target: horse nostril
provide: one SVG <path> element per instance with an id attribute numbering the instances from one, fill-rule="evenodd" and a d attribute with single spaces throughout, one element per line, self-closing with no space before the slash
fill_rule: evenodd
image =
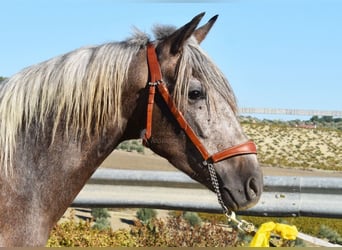
<path id="1" fill-rule="evenodd" d="M 246 186 L 247 196 L 250 200 L 254 200 L 258 197 L 259 191 L 256 181 L 254 178 L 250 178 L 247 182 Z"/>

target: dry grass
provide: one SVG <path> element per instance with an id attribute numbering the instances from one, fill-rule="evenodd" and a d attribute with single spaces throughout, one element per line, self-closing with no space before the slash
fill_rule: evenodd
<path id="1" fill-rule="evenodd" d="M 327 129 L 306 129 L 287 126 L 273 125 L 258 123 L 252 124 L 247 122 L 243 127 L 247 135 L 254 140 L 258 147 L 258 157 L 260 162 L 270 166 L 297 167 L 305 169 L 311 169 L 311 168 L 327 170 L 342 170 L 342 132 L 337 130 Z"/>

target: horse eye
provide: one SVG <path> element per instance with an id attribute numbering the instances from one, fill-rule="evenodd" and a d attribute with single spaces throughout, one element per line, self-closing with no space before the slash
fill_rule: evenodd
<path id="1" fill-rule="evenodd" d="M 190 91 L 188 94 L 189 99 L 194 100 L 195 100 L 199 99 L 203 97 L 202 92 L 198 90 L 192 90 L 194 91 Z"/>

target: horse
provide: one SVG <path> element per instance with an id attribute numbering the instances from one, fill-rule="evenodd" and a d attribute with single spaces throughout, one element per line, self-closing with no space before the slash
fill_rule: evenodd
<path id="1" fill-rule="evenodd" d="M 0 84 L 0 239 L 0 246 L 44 246 L 52 229 L 90 177 L 103 161 L 123 140 L 144 138 L 144 144 L 157 154 L 165 158 L 174 166 L 216 193 L 222 206 L 230 211 L 246 209 L 256 204 L 262 192 L 263 181 L 262 173 L 257 160 L 255 144 L 247 138 L 238 121 L 236 98 L 226 77 L 200 46 L 217 19 L 217 14 L 205 24 L 198 26 L 205 13 L 201 13 L 180 28 L 159 25 L 154 28 L 154 41 L 148 35 L 138 30 L 126 40 L 81 48 L 26 68 L 15 74 Z"/>

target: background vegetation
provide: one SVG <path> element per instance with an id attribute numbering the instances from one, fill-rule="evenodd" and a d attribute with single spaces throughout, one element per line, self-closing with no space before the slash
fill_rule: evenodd
<path id="1" fill-rule="evenodd" d="M 271 125 L 277 125 L 284 126 L 295 127 L 299 125 L 316 125 L 318 129 L 319 128 L 328 128 L 333 129 L 342 130 L 342 118 L 335 117 L 329 116 L 312 116 L 310 119 L 306 120 L 298 120 L 300 119 L 286 121 L 280 120 L 260 119 L 250 116 L 241 116 L 239 120 L 243 123 L 259 123 Z"/>
<path id="2" fill-rule="evenodd" d="M 298 128 L 290 125 L 274 123 L 255 123 L 243 122 L 242 125 L 247 135 L 257 144 L 258 150 L 258 158 L 261 163 L 268 166 L 293 167 L 307 169 L 311 168 L 329 170 L 342 170 L 342 130 L 324 127 L 320 127 L 313 129 Z"/>
<path id="3" fill-rule="evenodd" d="M 0 76 L 0 83 L 7 78 Z"/>
<path id="4" fill-rule="evenodd" d="M 133 152 L 134 151 L 139 153 L 144 154 L 145 147 L 142 145 L 141 140 L 131 140 L 129 141 L 125 141 L 119 144 L 120 145 L 116 148 L 122 150 L 129 152 Z"/>
<path id="5" fill-rule="evenodd" d="M 62 222 L 55 226 L 50 236 L 47 246 L 57 247 L 62 246 L 80 246 L 84 247 L 93 246 L 108 246 L 113 247 L 117 246 L 144 247 L 155 246 L 186 247 L 205 246 L 210 247 L 247 246 L 252 238 L 251 236 L 240 232 L 233 223 L 228 223 L 226 217 L 222 214 L 200 213 L 184 211 L 169 211 L 167 218 L 158 218 L 156 210 L 148 208 L 137 209 L 136 218 L 128 229 L 121 229 L 114 231 L 110 227 L 102 228 L 94 227 L 95 220 L 78 221 L 71 215 L 69 219 Z M 237 218 L 251 222 L 258 227 L 263 223 L 270 221 L 292 225 L 295 225 L 299 231 L 324 239 L 336 244 L 342 244 L 342 220 L 332 219 L 296 217 L 285 217 L 281 218 L 271 217 L 263 217 L 241 216 Z M 279 240 L 273 241 L 279 246 L 313 246 L 297 239 L 296 241 Z M 107 210 L 103 211 L 96 209 L 96 214 L 101 217 L 109 212 Z"/>
<path id="6" fill-rule="evenodd" d="M 76 221 L 72 216 L 70 219 L 55 226 L 48 241 L 47 246 L 52 247 L 87 247 L 100 246 L 113 247 L 117 246 L 140 247 L 156 247 L 160 246 L 177 247 L 218 247 L 235 246 L 238 244 L 237 239 L 237 232 L 224 228 L 212 222 L 199 225 L 191 225 L 183 216 L 181 212 L 180 214 L 171 216 L 164 219 L 159 219 L 151 216 L 149 223 L 145 223 L 147 218 L 143 216 L 144 222 L 138 219 L 134 221 L 134 225 L 129 229 L 122 229 L 115 231 L 108 228 L 101 230 L 92 226 L 93 221 Z M 146 214 L 146 211 L 141 214 Z"/>

